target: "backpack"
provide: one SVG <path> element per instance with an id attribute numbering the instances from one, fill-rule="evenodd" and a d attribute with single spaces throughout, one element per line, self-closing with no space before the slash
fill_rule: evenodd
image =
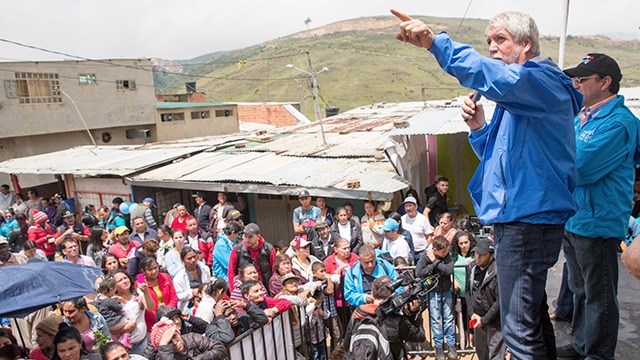
<path id="1" fill-rule="evenodd" d="M 356 321 L 353 327 L 352 334 L 348 351 L 348 360 L 380 360 L 393 359 L 387 335 L 386 328 L 380 323 L 376 317 L 364 312 L 357 308 L 356 311 L 365 317 Z"/>

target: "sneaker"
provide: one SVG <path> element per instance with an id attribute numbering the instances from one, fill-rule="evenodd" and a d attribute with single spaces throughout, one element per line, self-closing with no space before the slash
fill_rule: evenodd
<path id="1" fill-rule="evenodd" d="M 456 360 L 457 358 L 457 351 L 455 345 L 451 346 L 447 346 L 448 354 L 448 359 L 451 360 Z"/>
<path id="2" fill-rule="evenodd" d="M 443 348 L 440 348 L 436 347 L 435 350 L 435 356 L 436 360 L 446 360 Z"/>
<path id="3" fill-rule="evenodd" d="M 558 358 L 565 359 L 578 359 L 582 360 L 585 358 L 579 354 L 573 347 L 570 343 L 567 345 L 556 348 L 557 356 Z"/>

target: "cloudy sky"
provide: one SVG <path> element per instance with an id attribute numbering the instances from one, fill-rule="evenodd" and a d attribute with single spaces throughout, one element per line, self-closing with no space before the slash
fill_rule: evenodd
<path id="1" fill-rule="evenodd" d="M 304 19 L 311 18 L 311 28 L 342 20 L 368 16 L 389 14 L 389 9 L 393 7 L 411 14 L 450 17 L 462 17 L 470 0 L 243 0 L 220 1 L 216 0 L 171 1 L 163 0 L 112 0 L 108 1 L 76 0 L 4 0 L 0 20 L 0 38 L 70 54 L 90 58 L 125 58 L 156 57 L 172 59 L 187 59 L 210 52 L 235 49 L 262 43 L 267 40 L 305 30 Z M 640 39 L 640 0 L 572 0 L 570 6 L 569 35 L 624 34 L 627 38 Z M 501 11 L 518 10 L 527 12 L 535 18 L 542 34 L 560 35 L 563 0 L 471 0 L 467 18 L 488 18 Z M 54 60 L 64 57 L 0 42 L 0 61 L 25 60 Z"/>

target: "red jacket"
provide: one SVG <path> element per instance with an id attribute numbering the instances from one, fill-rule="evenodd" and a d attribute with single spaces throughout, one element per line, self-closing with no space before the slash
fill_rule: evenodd
<path id="1" fill-rule="evenodd" d="M 247 248 L 244 240 L 242 241 L 242 245 L 249 250 L 249 254 L 253 260 L 253 261 L 256 266 L 261 281 L 266 288 L 270 285 L 267 281 L 265 285 L 264 279 L 259 267 L 259 257 L 262 246 L 264 246 L 265 240 L 259 234 L 259 246 L 255 249 L 251 249 Z M 237 246 L 232 249 L 229 261 L 228 270 L 228 279 L 234 279 L 237 274 L 238 269 L 238 265 Z M 276 255 L 276 251 L 272 248 L 269 256 L 269 260 L 271 267 L 271 272 L 273 275 Z M 233 282 L 229 282 L 229 292 L 232 293 L 234 286 Z"/>
<path id="2" fill-rule="evenodd" d="M 53 235 L 53 231 L 50 225 L 45 225 L 45 229 L 33 225 L 29 227 L 27 235 L 28 235 L 28 240 L 31 240 L 35 242 L 40 250 L 44 251 L 45 255 L 50 256 L 55 255 L 56 251 L 56 247 L 54 243 L 49 243 L 45 235 Z"/>
<path id="3" fill-rule="evenodd" d="M 171 228 L 175 230 L 180 230 L 184 233 L 186 238 L 187 231 L 186 224 L 187 219 L 194 217 L 190 214 L 189 215 L 188 213 L 183 222 L 179 222 L 179 217 L 176 217 L 173 221 L 171 225 Z"/>
<path id="4" fill-rule="evenodd" d="M 162 295 L 164 305 L 176 308 L 178 299 L 173 283 L 169 275 L 164 273 L 158 273 L 158 285 L 160 292 Z M 156 311 L 158 307 L 158 298 L 156 292 L 149 286 L 149 292 L 154 302 L 154 306 L 153 311 L 145 310 L 145 319 L 148 329 L 151 329 L 156 322 Z M 136 281 L 138 284 L 146 281 L 143 274 L 138 274 Z"/>
<path id="5" fill-rule="evenodd" d="M 343 298 L 343 292 L 342 290 L 344 286 L 344 278 L 346 271 L 342 271 L 341 276 L 340 286 L 337 286 L 334 291 L 334 297 L 338 306 L 349 306 Z M 333 253 L 333 254 L 326 258 L 324 262 L 327 274 L 333 274 L 339 267 L 339 266 L 335 258 L 337 254 Z M 353 266 L 359 259 L 357 255 L 353 253 L 350 253 L 347 262 L 349 266 Z"/>
<path id="6" fill-rule="evenodd" d="M 288 300 L 281 298 L 277 298 L 279 299 L 267 297 L 265 295 L 264 300 L 265 304 L 266 303 L 267 308 L 271 308 L 276 307 L 280 313 L 284 313 L 283 312 L 288 310 L 291 306 L 291 302 Z"/>
<path id="7" fill-rule="evenodd" d="M 210 268 L 213 264 L 213 254 L 214 242 L 210 236 L 205 232 L 199 229 L 198 230 L 198 250 L 203 254 L 205 262 Z M 188 233 L 185 233 L 185 243 L 189 242 L 188 237 Z M 205 239 L 204 236 L 208 236 Z"/>

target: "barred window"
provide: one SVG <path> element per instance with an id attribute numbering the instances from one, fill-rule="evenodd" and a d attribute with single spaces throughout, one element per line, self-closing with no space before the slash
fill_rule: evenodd
<path id="1" fill-rule="evenodd" d="M 56 103 L 62 103 L 62 97 L 60 89 L 59 78 L 57 73 L 36 73 L 19 72 L 15 73 L 15 84 L 8 84 L 10 81 L 5 81 L 5 88 L 12 91 L 11 97 L 18 97 L 20 104 Z M 6 94 L 10 97 L 9 90 Z"/>

